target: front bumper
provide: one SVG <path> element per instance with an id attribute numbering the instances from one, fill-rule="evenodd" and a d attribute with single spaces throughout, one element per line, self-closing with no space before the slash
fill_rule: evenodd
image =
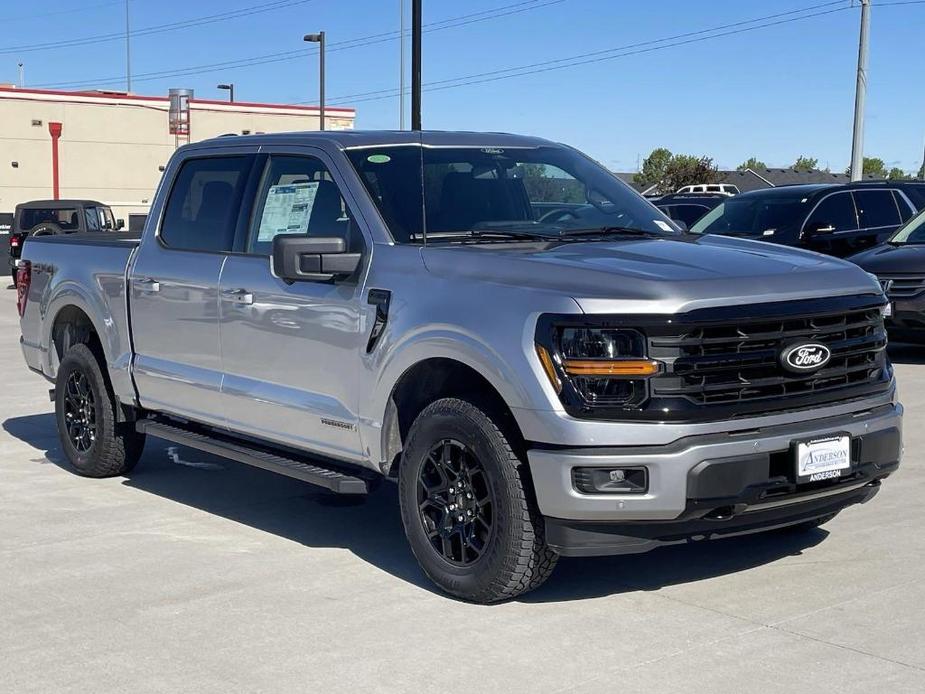
<path id="1" fill-rule="evenodd" d="M 684 521 L 730 512 L 734 517 L 769 503 L 784 506 L 830 495 L 837 490 L 852 491 L 886 476 L 898 466 L 901 455 L 902 405 L 891 403 L 856 412 L 800 422 L 728 432 L 686 436 L 666 445 L 603 447 L 571 449 L 535 448 L 528 452 L 530 470 L 540 511 L 550 519 L 615 523 L 638 521 Z M 848 433 L 852 439 L 852 468 L 839 479 L 797 486 L 790 443 L 835 433 Z M 623 466 L 646 466 L 648 474 L 648 490 L 640 494 L 590 494 L 578 492 L 573 485 L 572 469 L 576 467 L 618 467 Z"/>

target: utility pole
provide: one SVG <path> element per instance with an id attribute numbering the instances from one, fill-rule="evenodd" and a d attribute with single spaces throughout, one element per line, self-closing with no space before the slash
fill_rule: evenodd
<path id="1" fill-rule="evenodd" d="M 20 62 L 18 63 L 19 79 L 19 87 L 22 88 L 24 87 L 24 63 Z"/>
<path id="2" fill-rule="evenodd" d="M 422 130 L 421 107 L 421 68 L 422 60 L 421 37 L 422 15 L 422 0 L 412 0 L 412 95 L 411 115 L 412 119 L 412 130 Z"/>
<path id="3" fill-rule="evenodd" d="M 126 91 L 131 93 L 131 61 L 130 38 L 130 21 L 129 4 L 130 0 L 125 0 L 125 30 L 126 52 Z"/>
<path id="4" fill-rule="evenodd" d="M 863 151 L 864 117 L 867 83 L 867 70 L 869 46 L 870 0 L 861 0 L 861 20 L 859 44 L 856 93 L 850 173 L 852 181 L 860 181 L 863 175 Z"/>
<path id="5" fill-rule="evenodd" d="M 319 114 L 320 130 L 325 130 L 325 31 L 314 34 L 307 34 L 302 38 L 305 42 L 319 43 Z"/>
<path id="6" fill-rule="evenodd" d="M 400 130 L 405 130 L 405 71 L 406 67 L 405 22 L 405 0 L 399 0 L 400 10 Z"/>

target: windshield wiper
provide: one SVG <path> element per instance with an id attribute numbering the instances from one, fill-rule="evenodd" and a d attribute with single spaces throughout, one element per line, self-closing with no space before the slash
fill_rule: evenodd
<path id="1" fill-rule="evenodd" d="M 559 235 L 535 231 L 500 229 L 488 229 L 480 230 L 476 229 L 465 231 L 439 232 L 427 232 L 426 238 L 430 240 L 477 239 L 503 239 L 526 240 L 554 240 Z M 425 239 L 425 234 L 414 234 L 411 239 L 421 241 Z"/>
<path id="2" fill-rule="evenodd" d="M 679 235 L 670 233 L 632 227 L 612 226 L 605 226 L 601 227 L 572 229 L 564 229 L 559 234 L 560 237 L 601 236 L 619 236 L 652 237 L 661 238 L 666 236 Z"/>

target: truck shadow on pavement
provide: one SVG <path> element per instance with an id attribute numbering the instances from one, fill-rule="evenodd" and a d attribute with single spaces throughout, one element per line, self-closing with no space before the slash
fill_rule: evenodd
<path id="1" fill-rule="evenodd" d="M 438 592 L 421 572 L 406 543 L 400 519 L 396 485 L 387 482 L 363 500 L 338 497 L 296 480 L 151 438 L 136 469 L 122 479 L 127 486 L 314 548 L 343 548 L 381 570 L 428 591 Z M 562 558 L 548 583 L 518 600 L 529 603 L 561 602 L 630 592 L 655 590 L 670 585 L 693 582 L 755 568 L 801 552 L 821 542 L 828 535 L 823 529 L 802 533 L 774 533 L 661 548 L 646 554 L 617 557 Z M 10 418 L 3 422 L 4 431 L 44 453 L 36 462 L 53 464 L 74 475 L 59 446 L 53 413 Z"/>
<path id="2" fill-rule="evenodd" d="M 925 364 L 925 344 L 894 342 L 890 342 L 888 349 L 888 353 L 891 361 L 896 364 L 910 364 L 914 365 L 921 364 Z"/>

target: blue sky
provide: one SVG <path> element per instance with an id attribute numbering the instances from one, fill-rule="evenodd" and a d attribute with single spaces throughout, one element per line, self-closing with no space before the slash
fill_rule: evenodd
<path id="1" fill-rule="evenodd" d="M 800 154 L 814 156 L 837 171 L 846 168 L 849 159 L 860 9 L 844 0 L 808 11 L 832 13 L 736 34 L 535 74 L 424 93 L 424 127 L 439 129 L 501 130 L 539 135 L 576 145 L 615 170 L 632 170 L 653 147 L 712 156 L 721 167 L 734 167 L 752 154 L 773 166 L 788 166 Z M 135 93 L 165 94 L 169 87 L 192 87 L 200 98 L 225 98 L 214 85 L 233 80 L 239 101 L 301 102 L 315 99 L 317 64 L 301 40 L 302 34 L 324 29 L 328 39 L 328 99 L 398 87 L 399 41 L 360 42 L 334 51 L 335 43 L 398 30 L 398 0 L 254 0 L 131 0 L 132 25 L 135 30 L 272 4 L 274 10 L 132 38 L 132 73 L 166 71 L 292 51 L 284 60 L 179 76 L 134 80 Z M 514 13 L 424 33 L 424 84 L 575 56 L 821 5 L 825 0 L 645 0 L 424 0 L 424 24 L 485 12 Z M 48 0 L 40 4 L 2 2 L 0 14 L 5 40 L 0 49 L 0 81 L 17 81 L 17 61 L 25 62 L 26 86 L 85 82 L 87 87 L 124 88 L 124 42 L 120 40 L 34 50 L 27 47 L 124 31 L 124 2 L 109 0 Z M 925 129 L 925 90 L 921 89 L 925 2 L 886 6 L 892 0 L 873 0 L 865 154 L 912 171 L 921 165 Z M 398 98 L 346 100 L 358 110 L 357 128 L 392 128 L 398 126 Z M 782 15 L 773 22 L 804 16 Z"/>

